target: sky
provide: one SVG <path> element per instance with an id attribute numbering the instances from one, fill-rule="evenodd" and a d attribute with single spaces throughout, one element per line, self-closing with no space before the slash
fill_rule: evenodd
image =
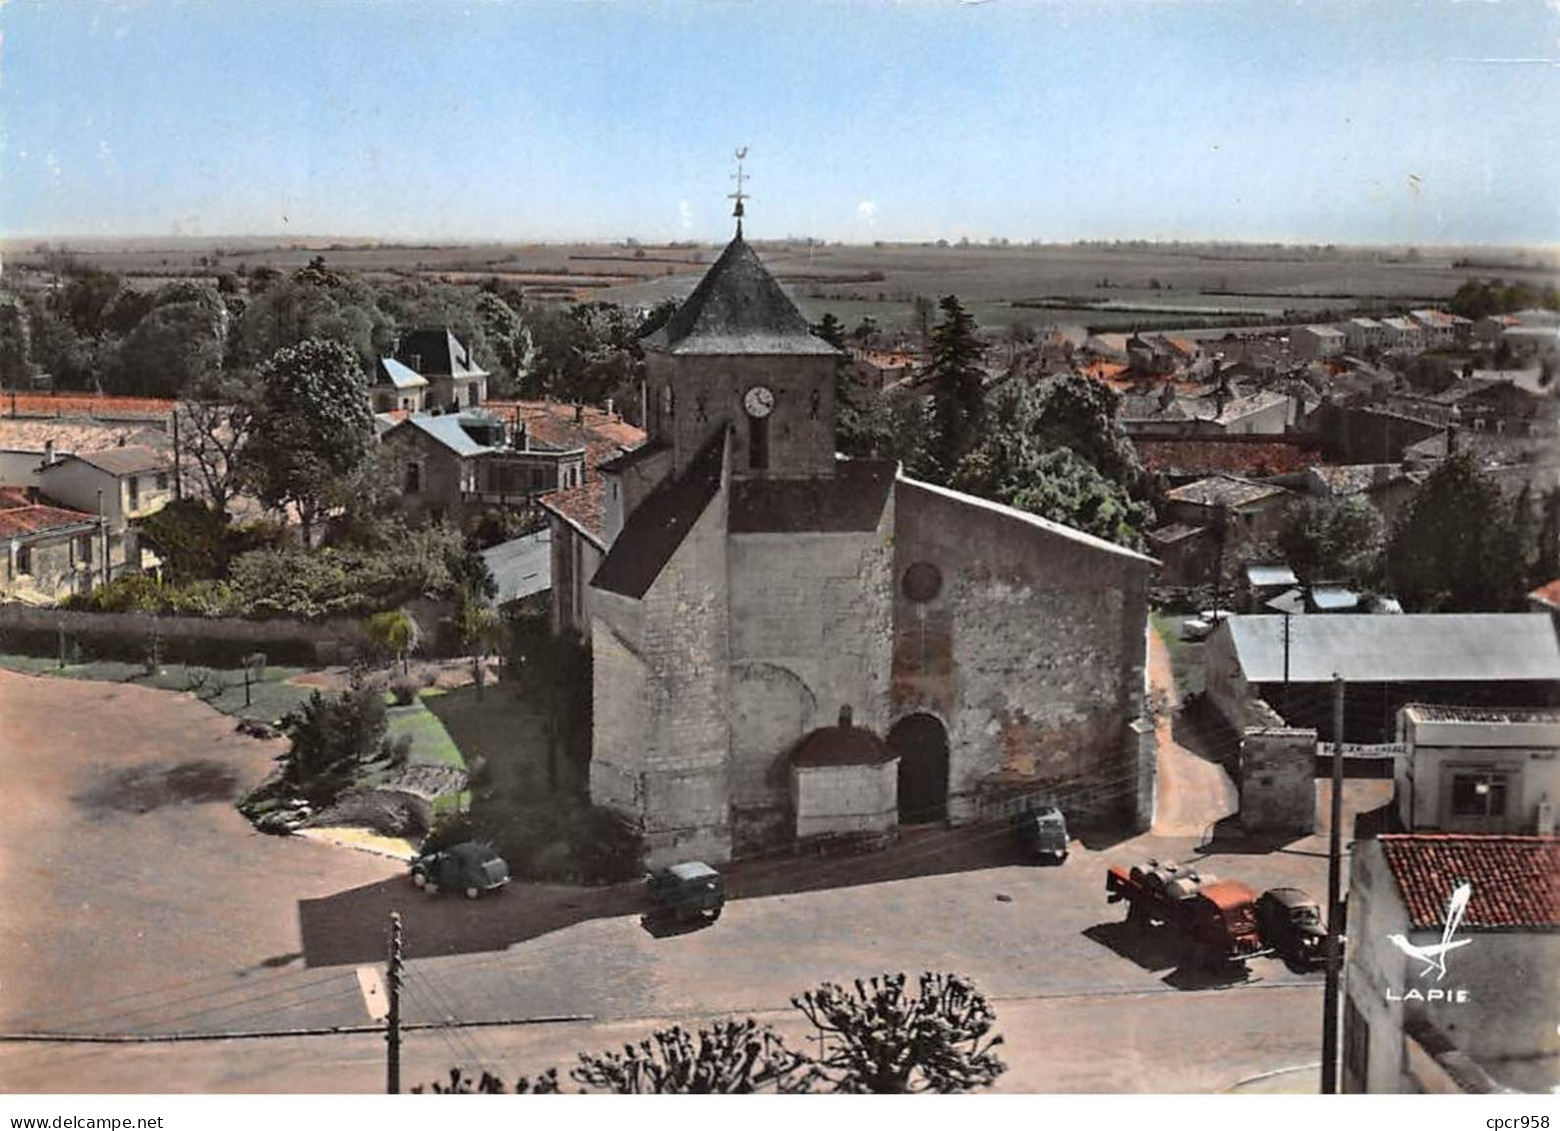
<path id="1" fill-rule="evenodd" d="M 729 235 L 734 150 L 748 147 L 748 235 L 843 240 L 1213 239 L 1321 243 L 1560 244 L 1560 0 L 1312 0 L 1036 0 L 547 2 L 427 0 L 0 0 L 0 236 L 19 237 L 286 235 L 425 240 L 724 239 Z"/>

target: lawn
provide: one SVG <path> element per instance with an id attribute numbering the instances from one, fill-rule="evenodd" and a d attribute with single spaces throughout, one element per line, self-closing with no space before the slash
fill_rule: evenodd
<path id="1" fill-rule="evenodd" d="M 129 683 L 179 692 L 190 692 L 213 708 L 231 716 L 275 722 L 310 694 L 311 689 L 288 682 L 309 669 L 268 664 L 261 676 L 252 682 L 246 702 L 243 669 L 208 668 L 198 665 L 168 664 L 149 677 L 142 663 L 104 660 L 60 666 L 56 658 L 0 653 L 0 668 L 30 674 L 119 683 Z"/>
<path id="2" fill-rule="evenodd" d="M 1190 696 L 1201 694 L 1204 690 L 1204 647 L 1202 643 L 1183 641 L 1179 635 L 1180 624 L 1186 615 L 1176 615 L 1153 612 L 1150 618 L 1154 629 L 1164 642 L 1170 656 L 1173 677 L 1181 702 L 1185 703 Z"/>

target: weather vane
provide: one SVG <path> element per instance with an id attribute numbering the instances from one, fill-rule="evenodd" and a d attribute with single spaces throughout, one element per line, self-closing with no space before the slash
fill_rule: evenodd
<path id="1" fill-rule="evenodd" d="M 731 177 L 736 183 L 736 191 L 728 195 L 728 199 L 733 199 L 735 203 L 733 214 L 737 221 L 736 234 L 737 238 L 743 238 L 742 219 L 744 215 L 744 201 L 750 197 L 742 190 L 746 179 L 743 164 L 749 148 L 745 146 L 735 151 L 735 159 L 737 163 L 737 170 Z"/>

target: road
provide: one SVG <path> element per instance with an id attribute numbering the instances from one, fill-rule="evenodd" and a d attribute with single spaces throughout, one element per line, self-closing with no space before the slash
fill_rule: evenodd
<path id="1" fill-rule="evenodd" d="M 576 1016 L 586 1028 L 523 1026 L 513 1031 L 513 1071 L 563 1062 L 595 1033 L 648 1032 L 658 1018 L 749 1014 L 788 1016 L 788 997 L 819 983 L 893 970 L 959 970 L 996 999 L 1013 1069 L 1004 1085 L 1087 1090 L 1105 1078 L 1128 1090 L 1197 1090 L 1227 1086 L 1251 1074 L 1308 1062 L 1321 1009 L 1317 974 L 1294 975 L 1273 959 L 1252 963 L 1252 984 L 1227 984 L 1182 968 L 1168 939 L 1126 931 L 1120 910 L 1103 903 L 1103 868 L 1148 857 L 1195 859 L 1203 870 L 1253 883 L 1325 889 L 1324 833 L 1269 852 L 1177 831 L 1122 840 L 1086 838 L 1063 867 L 1039 868 L 1018 859 L 1004 829 L 914 830 L 884 853 L 824 860 L 800 856 L 734 866 L 727 874 L 732 903 L 713 928 L 666 936 L 645 929 L 638 885 L 583 889 L 524 884 L 477 902 L 418 894 L 397 862 L 298 839 L 260 836 L 232 809 L 232 798 L 263 776 L 278 746 L 234 735 L 230 721 L 189 697 L 137 687 L 0 674 L 0 769 L 8 784 L 0 810 L 0 1031 L 80 1034 L 221 1034 L 368 1024 L 358 971 L 382 964 L 389 911 L 402 911 L 409 958 L 405 1016 L 410 1023 Z M 351 1088 L 378 1086 L 348 1071 L 357 1049 L 379 1050 L 378 1038 L 341 1036 L 214 1045 L 62 1047 L 0 1043 L 0 1089 L 95 1090 L 114 1080 L 129 1090 L 287 1088 L 312 1071 L 308 1089 L 332 1089 L 337 1062 Z M 472 1062 L 500 1029 L 418 1036 L 431 1060 Z M 1346 812 L 1380 804 L 1382 782 L 1352 783 Z"/>
<path id="2" fill-rule="evenodd" d="M 1274 1013 L 1320 1015 L 1319 987 L 1293 986 L 1236 989 L 1222 994 L 1184 995 L 1173 993 L 1049 999 L 1002 999 L 995 1002 L 1005 1043 L 998 1053 L 1009 1065 L 993 1092 L 1215 1092 L 1262 1073 L 1315 1061 L 1318 1040 L 1315 1028 L 1287 1027 L 1281 1035 L 1274 1032 Z M 15 1092 L 53 1091 L 64 1078 L 84 1092 L 140 1092 L 154 1079 L 164 1091 L 214 1093 L 291 1092 L 374 1092 L 385 1088 L 385 1041 L 378 1033 L 240 1041 L 217 1039 L 190 1043 L 126 1045 L 0 1045 L 0 1079 Z M 402 1050 L 403 1087 L 445 1080 L 452 1064 L 494 1071 L 507 1081 L 555 1066 L 565 1078 L 574 1050 L 607 1050 L 641 1038 L 652 1028 L 678 1023 L 688 1026 L 710 1018 L 682 1015 L 672 1017 L 410 1032 Z M 755 1015 L 779 1029 L 793 1048 L 809 1048 L 810 1029 L 791 1011 Z"/>

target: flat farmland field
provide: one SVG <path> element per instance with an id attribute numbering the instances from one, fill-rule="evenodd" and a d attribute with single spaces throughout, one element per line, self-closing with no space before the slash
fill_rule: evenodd
<path id="1" fill-rule="evenodd" d="M 1204 326 L 1334 318 L 1445 301 L 1470 276 L 1498 276 L 1542 286 L 1560 280 L 1560 253 L 1553 249 L 1284 247 L 1275 245 L 1109 244 L 939 246 L 927 244 L 839 245 L 791 241 L 753 241 L 765 261 L 814 321 L 830 311 L 849 327 L 869 316 L 886 328 L 910 325 L 916 298 L 958 294 L 985 327 L 1074 323 L 1098 327 Z M 344 239 L 287 240 L 248 238 L 84 241 L 61 244 L 77 260 L 128 276 L 142 287 L 263 266 L 289 272 L 322 255 L 330 267 L 380 278 L 410 277 L 465 286 L 497 277 L 520 286 L 532 302 L 564 302 L 597 299 L 642 306 L 686 295 L 721 251 L 717 245 L 610 243 L 545 244 L 533 243 L 406 244 Z M 38 281 L 48 269 L 48 249 L 38 244 L 0 245 L 13 278 Z"/>

